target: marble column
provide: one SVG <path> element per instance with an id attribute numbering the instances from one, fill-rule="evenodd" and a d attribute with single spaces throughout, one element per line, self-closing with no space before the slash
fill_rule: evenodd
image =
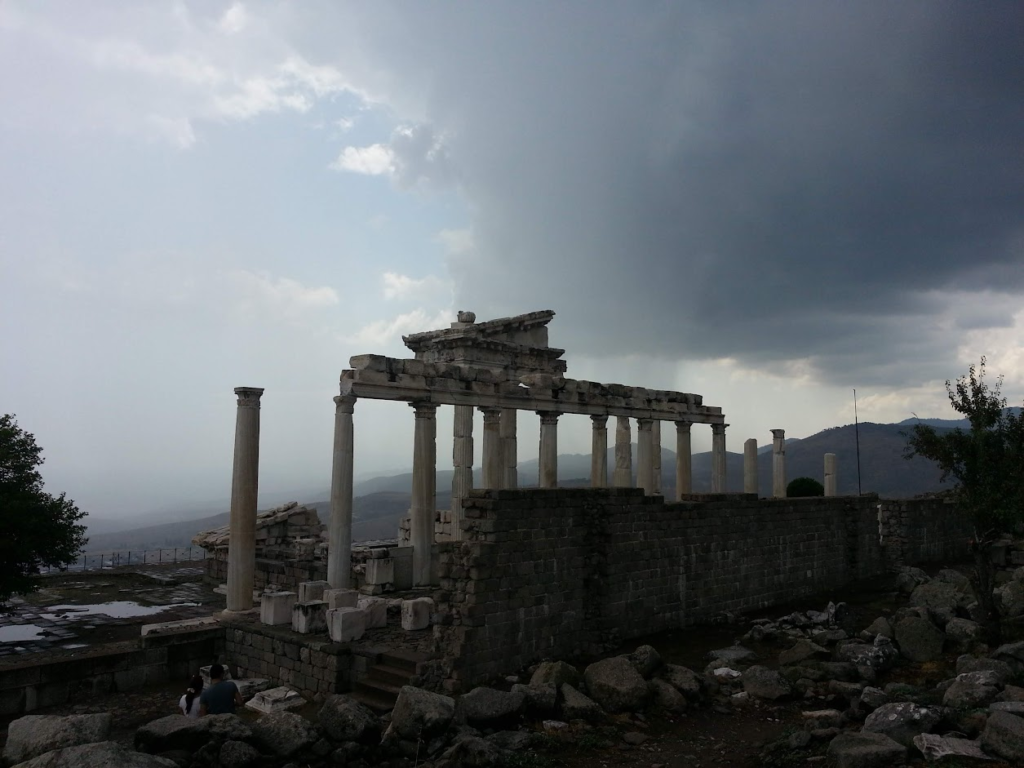
<path id="1" fill-rule="evenodd" d="M 431 553 L 434 540 L 434 531 L 436 511 L 436 404 L 426 403 L 411 403 L 415 413 L 414 450 L 413 463 L 412 496 L 410 512 L 411 524 L 411 542 L 413 549 L 413 586 L 429 586 L 431 582 Z"/>
<path id="2" fill-rule="evenodd" d="M 683 496 L 692 493 L 691 434 L 691 422 L 675 421 L 676 429 L 676 500 L 681 500 Z"/>
<path id="3" fill-rule="evenodd" d="M 505 470 L 500 429 L 500 409 L 489 407 L 479 408 L 483 415 L 482 488 L 500 489 L 503 483 Z"/>
<path id="4" fill-rule="evenodd" d="M 263 388 L 238 387 L 234 389 L 237 399 L 236 423 L 229 523 L 229 540 L 226 607 L 228 611 L 247 611 L 253 608 L 253 597 L 255 562 L 255 527 L 257 507 L 259 461 L 260 405 Z"/>
<path id="5" fill-rule="evenodd" d="M 652 447 L 653 469 L 653 484 L 652 493 L 656 495 L 662 495 L 662 454 L 661 431 L 661 420 L 654 419 L 652 425 Z"/>
<path id="6" fill-rule="evenodd" d="M 474 448 L 473 430 L 474 410 L 473 406 L 458 405 L 454 407 L 453 448 L 453 466 L 451 516 L 451 540 L 461 540 L 463 535 L 461 525 L 463 518 L 463 502 L 473 485 L 473 470 Z"/>
<path id="7" fill-rule="evenodd" d="M 631 431 L 629 416 L 617 416 L 615 438 L 615 465 L 613 483 L 615 487 L 632 487 L 633 483 L 632 476 Z"/>
<path id="8" fill-rule="evenodd" d="M 727 489 L 726 438 L 725 430 L 728 424 L 712 424 L 712 466 L 711 493 L 725 493 Z"/>
<path id="9" fill-rule="evenodd" d="M 607 487 L 608 481 L 607 473 L 608 469 L 607 452 L 607 415 L 592 415 L 592 450 L 591 473 L 591 487 L 597 488 L 602 487 Z"/>
<path id="10" fill-rule="evenodd" d="M 513 408 L 507 408 L 501 410 L 500 427 L 504 471 L 503 488 L 514 489 L 518 487 L 517 457 L 517 410 Z"/>
<path id="11" fill-rule="evenodd" d="M 758 466 L 757 439 L 751 438 L 744 442 L 744 493 L 753 494 L 758 494 Z"/>
<path id="12" fill-rule="evenodd" d="M 560 413 L 550 412 L 538 412 L 540 419 L 539 464 L 539 488 L 557 488 L 557 423 Z"/>
<path id="13" fill-rule="evenodd" d="M 637 420 L 638 429 L 637 476 L 637 485 L 644 490 L 645 495 L 652 495 L 654 482 L 653 475 L 653 447 L 652 420 L 641 418 Z"/>
<path id="14" fill-rule="evenodd" d="M 353 414 L 356 396 L 346 395 L 333 398 L 336 405 L 330 504 L 331 508 L 328 539 L 328 566 L 327 579 L 332 588 L 347 589 L 351 587 L 351 563 L 353 496 Z"/>
<path id="15" fill-rule="evenodd" d="M 773 497 L 778 498 L 786 498 L 786 493 L 785 444 L 785 429 L 772 429 L 773 439 Z"/>
<path id="16" fill-rule="evenodd" d="M 824 456 L 824 495 L 828 497 L 837 495 L 837 476 L 836 471 L 837 465 L 835 453 L 826 453 Z"/>

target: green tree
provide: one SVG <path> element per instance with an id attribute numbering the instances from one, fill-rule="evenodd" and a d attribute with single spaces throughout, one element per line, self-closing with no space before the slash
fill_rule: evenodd
<path id="1" fill-rule="evenodd" d="M 1024 518 L 1024 418 L 1006 409 L 1006 401 L 1001 393 L 1002 377 L 991 386 L 986 380 L 986 359 L 982 357 L 979 366 L 971 365 L 967 375 L 957 379 L 956 384 L 946 381 L 947 394 L 952 408 L 968 420 L 968 428 L 938 431 L 927 425 L 916 424 L 909 433 L 905 458 L 920 456 L 933 460 L 940 468 L 943 480 L 952 479 L 956 482 L 952 492 L 959 511 L 970 520 L 974 533 L 969 545 L 974 561 L 972 584 L 989 630 L 998 638 L 1000 631 L 1000 610 L 994 595 L 995 566 L 992 557 L 992 544 Z"/>
<path id="2" fill-rule="evenodd" d="M 787 486 L 786 493 L 787 497 L 794 498 L 824 496 L 824 487 L 821 483 L 814 479 L 809 477 L 799 477 L 789 482 Z"/>
<path id="3" fill-rule="evenodd" d="M 37 468 L 43 463 L 40 447 L 36 443 L 33 435 L 21 429 L 11 414 L 0 415 L 0 606 L 14 594 L 26 594 L 38 588 L 37 578 L 41 567 L 49 566 L 62 567 L 74 562 L 85 543 L 85 526 L 78 522 L 85 516 L 65 494 L 55 497 L 43 491 L 43 480 Z"/>

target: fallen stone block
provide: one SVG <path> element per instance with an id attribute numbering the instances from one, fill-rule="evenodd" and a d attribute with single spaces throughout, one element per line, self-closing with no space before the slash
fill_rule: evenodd
<path id="1" fill-rule="evenodd" d="M 265 713 L 270 713 L 290 710 L 303 706 L 306 702 L 299 693 L 286 686 L 282 686 L 258 692 L 245 704 L 246 708 Z"/>
<path id="2" fill-rule="evenodd" d="M 381 586 L 394 583 L 394 560 L 390 558 L 383 559 L 371 559 L 366 561 L 365 566 L 365 584 L 372 586 Z"/>
<path id="3" fill-rule="evenodd" d="M 883 734 L 863 731 L 840 734 L 833 739 L 828 748 L 827 755 L 834 761 L 836 768 L 885 768 L 906 764 L 907 748 Z"/>
<path id="4" fill-rule="evenodd" d="M 430 626 L 431 615 L 434 605 L 433 600 L 429 598 L 416 598 L 402 601 L 401 614 L 402 628 L 407 631 L 416 631 L 425 629 Z"/>
<path id="5" fill-rule="evenodd" d="M 291 622 L 293 609 L 297 601 L 297 596 L 295 592 L 281 592 L 265 593 L 261 596 L 260 615 L 261 623 L 267 625 L 284 625 Z"/>
<path id="6" fill-rule="evenodd" d="M 365 634 L 366 626 L 366 613 L 361 608 L 340 608 L 327 610 L 327 628 L 332 641 L 341 643 L 358 641 Z"/>
<path id="7" fill-rule="evenodd" d="M 305 603 L 296 603 L 293 608 L 292 617 L 292 630 L 301 634 L 312 634 L 326 631 L 327 627 L 326 614 L 328 604 L 322 600 Z"/>
<path id="8" fill-rule="evenodd" d="M 366 613 L 366 629 L 382 628 L 387 626 L 387 601 L 383 599 L 371 597 L 369 598 L 361 598 L 358 602 L 357 607 Z"/>
<path id="9" fill-rule="evenodd" d="M 10 723 L 3 755 L 9 765 L 20 763 L 53 750 L 101 741 L 107 738 L 111 727 L 111 716 L 108 712 L 97 714 L 60 716 L 44 715 L 28 715 L 17 719 Z"/>
<path id="10" fill-rule="evenodd" d="M 330 589 L 325 591 L 323 599 L 327 601 L 329 609 L 348 608 L 353 608 L 357 607 L 360 594 L 357 590 L 345 589 Z"/>
<path id="11" fill-rule="evenodd" d="M 326 581 L 310 581 L 299 583 L 298 602 L 305 603 L 324 600 L 324 591 L 330 588 L 330 584 Z"/>

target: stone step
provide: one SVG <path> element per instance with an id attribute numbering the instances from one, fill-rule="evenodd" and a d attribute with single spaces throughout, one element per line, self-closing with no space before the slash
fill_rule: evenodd
<path id="1" fill-rule="evenodd" d="M 402 686 L 374 680 L 367 678 L 354 683 L 353 690 L 382 698 L 390 698 L 392 702 L 396 699 L 400 692 Z"/>
<path id="2" fill-rule="evenodd" d="M 414 673 L 406 669 L 398 668 L 383 664 L 377 664 L 367 671 L 366 679 L 399 686 L 408 685 Z"/>
<path id="3" fill-rule="evenodd" d="M 406 671 L 412 676 L 416 673 L 418 663 L 427 660 L 427 657 L 412 653 L 405 652 L 398 650 L 389 650 L 380 655 L 378 664 L 394 668 L 399 670 Z"/>

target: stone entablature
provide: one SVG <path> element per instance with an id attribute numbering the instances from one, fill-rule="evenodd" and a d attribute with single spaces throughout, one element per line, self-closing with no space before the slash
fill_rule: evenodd
<path id="1" fill-rule="evenodd" d="M 426 363 L 420 360 L 395 358 L 368 354 L 351 357 L 350 367 L 341 374 L 341 394 L 360 398 L 538 411 L 590 415 L 607 415 L 721 425 L 725 418 L 720 407 L 704 406 L 702 395 L 571 379 L 552 374 L 530 373 L 513 376 L 509 371 L 445 363 Z"/>

